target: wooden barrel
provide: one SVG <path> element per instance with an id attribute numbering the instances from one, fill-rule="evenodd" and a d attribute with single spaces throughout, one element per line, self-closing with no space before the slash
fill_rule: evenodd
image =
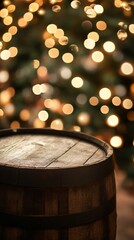
<path id="1" fill-rule="evenodd" d="M 20 129 L 16 130 L 2 130 L 0 133 L 0 239 L 3 240 L 114 240 L 116 236 L 116 197 L 113 156 L 112 148 L 108 144 L 93 137 L 81 133 L 65 131 L 61 131 L 48 129 Z"/>

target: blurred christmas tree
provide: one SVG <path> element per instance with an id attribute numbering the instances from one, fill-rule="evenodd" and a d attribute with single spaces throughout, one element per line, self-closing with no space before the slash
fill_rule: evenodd
<path id="1" fill-rule="evenodd" d="M 75 0 L 71 1 L 67 0 L 21 0 L 15 1 L 5 0 L 1 3 L 0 20 L 1 37 L 0 45 L 0 128 L 37 127 L 49 127 L 57 129 L 65 129 L 85 132 L 98 137 L 110 143 L 115 149 L 115 154 L 118 164 L 122 167 L 131 172 L 130 175 L 134 175 L 133 130 L 134 113 L 133 108 L 134 86 L 133 80 L 134 76 L 134 50 L 133 46 L 134 38 L 134 20 L 133 9 L 134 2 L 117 0 L 102 1 L 92 0 Z"/>

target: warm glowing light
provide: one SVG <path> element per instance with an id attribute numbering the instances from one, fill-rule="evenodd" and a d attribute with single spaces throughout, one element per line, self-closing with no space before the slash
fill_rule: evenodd
<path id="1" fill-rule="evenodd" d="M 78 123 L 83 126 L 85 126 L 89 124 L 90 122 L 90 115 L 86 112 L 81 112 L 78 116 Z"/>
<path id="2" fill-rule="evenodd" d="M 15 35 L 17 32 L 17 27 L 15 26 L 11 26 L 8 30 L 8 31 L 11 35 Z"/>
<path id="3" fill-rule="evenodd" d="M 36 118 L 33 123 L 33 127 L 38 128 L 44 128 L 45 126 L 45 122 L 42 121 L 38 118 Z"/>
<path id="4" fill-rule="evenodd" d="M 68 41 L 68 37 L 64 36 L 60 37 L 58 40 L 59 44 L 65 46 L 63 45 L 67 45 L 69 40 Z"/>
<path id="5" fill-rule="evenodd" d="M 116 96 L 112 98 L 112 101 L 113 105 L 118 106 L 121 104 L 121 99 L 117 96 Z"/>
<path id="6" fill-rule="evenodd" d="M 24 15 L 24 19 L 27 23 L 28 22 L 32 21 L 33 17 L 33 14 L 30 12 L 26 12 Z"/>
<path id="7" fill-rule="evenodd" d="M 9 13 L 11 13 L 15 11 L 16 7 L 16 6 L 12 4 L 8 6 L 7 9 Z"/>
<path id="8" fill-rule="evenodd" d="M 98 14 L 102 14 L 104 11 L 104 9 L 102 5 L 98 4 L 97 3 L 94 7 L 95 12 Z"/>
<path id="9" fill-rule="evenodd" d="M 127 75 L 131 75 L 132 74 L 134 69 L 133 68 L 132 64 L 128 62 L 124 62 L 121 66 L 121 70 L 123 74 Z"/>
<path id="10" fill-rule="evenodd" d="M 134 95 L 134 84 L 133 82 L 130 86 L 130 90 Z"/>
<path id="11" fill-rule="evenodd" d="M 11 58 L 15 57 L 18 53 L 18 49 L 15 47 L 11 47 L 9 48 L 10 56 Z"/>
<path id="12" fill-rule="evenodd" d="M 80 126 L 75 125 L 74 127 L 73 125 L 73 130 L 77 132 L 80 132 L 81 130 Z"/>
<path id="13" fill-rule="evenodd" d="M 91 18 L 95 18 L 97 14 L 95 10 L 91 7 L 90 6 L 86 6 L 84 9 L 84 10 L 87 15 L 87 17 Z"/>
<path id="14" fill-rule="evenodd" d="M 92 57 L 93 61 L 99 63 L 103 61 L 104 60 L 104 56 L 102 52 L 98 51 L 94 51 L 92 54 Z"/>
<path id="15" fill-rule="evenodd" d="M 59 55 L 59 50 L 57 48 L 53 48 L 49 50 L 48 55 L 52 58 L 57 58 Z"/>
<path id="16" fill-rule="evenodd" d="M 45 41 L 45 45 L 47 48 L 51 48 L 54 47 L 55 43 L 55 40 L 52 38 L 47 38 Z"/>
<path id="17" fill-rule="evenodd" d="M 3 18 L 7 17 L 8 13 L 8 10 L 6 8 L 2 8 L 4 9 L 1 9 L 0 13 L 0 17 Z"/>
<path id="18" fill-rule="evenodd" d="M 25 109 L 21 110 L 20 114 L 20 118 L 24 121 L 28 121 L 30 118 L 30 114 L 29 110 Z"/>
<path id="19" fill-rule="evenodd" d="M 72 86 L 75 88 L 81 88 L 83 86 L 83 82 L 84 83 L 82 78 L 80 77 L 74 77 L 71 81 Z"/>
<path id="20" fill-rule="evenodd" d="M 104 100 L 108 100 L 111 96 L 111 92 L 109 88 L 102 88 L 101 90 L 100 88 L 99 94 L 100 98 Z"/>
<path id="21" fill-rule="evenodd" d="M 61 6 L 59 5 L 56 5 L 52 6 L 52 11 L 56 13 L 60 12 L 61 8 Z"/>
<path id="22" fill-rule="evenodd" d="M 60 103 L 59 99 L 46 99 L 44 102 L 44 106 L 47 108 L 51 109 L 51 111 L 56 112 L 62 113 L 61 112 L 61 101 Z"/>
<path id="23" fill-rule="evenodd" d="M 123 142 L 121 137 L 119 136 L 114 136 L 110 139 L 110 143 L 113 147 L 118 148 L 122 146 Z"/>
<path id="24" fill-rule="evenodd" d="M 12 116 L 14 114 L 15 110 L 15 108 L 13 104 L 9 102 L 9 103 L 5 105 L 4 110 L 6 116 L 9 117 L 7 116 Z"/>
<path id="25" fill-rule="evenodd" d="M 39 9 L 38 12 L 38 14 L 42 16 L 45 15 L 45 9 L 41 8 L 43 9 Z"/>
<path id="26" fill-rule="evenodd" d="M 36 95 L 40 95 L 42 91 L 41 92 L 41 88 L 40 84 L 37 84 L 33 86 L 32 89 L 33 93 Z"/>
<path id="27" fill-rule="evenodd" d="M 117 32 L 117 36 L 120 40 L 124 41 L 127 37 L 128 35 L 126 31 L 122 29 L 121 29 Z"/>
<path id="28" fill-rule="evenodd" d="M 20 128 L 20 123 L 17 121 L 13 121 L 10 125 L 11 128 L 14 129 Z"/>
<path id="29" fill-rule="evenodd" d="M 122 5 L 122 1 L 120 0 L 115 0 L 114 3 L 114 4 L 117 8 L 121 8 Z"/>
<path id="30" fill-rule="evenodd" d="M 39 7 L 39 4 L 35 2 L 31 3 L 29 6 L 29 10 L 30 12 L 34 12 L 38 11 Z"/>
<path id="31" fill-rule="evenodd" d="M 129 26 L 129 30 L 133 35 L 134 33 L 134 24 L 130 24 Z"/>
<path id="32" fill-rule="evenodd" d="M 122 105 L 125 109 L 131 109 L 133 107 L 133 103 L 131 99 L 129 99 L 127 98 L 123 100 Z"/>
<path id="33" fill-rule="evenodd" d="M 89 39 L 89 38 L 85 40 L 84 43 L 85 48 L 89 49 L 93 49 L 95 46 L 95 41 L 93 39 Z"/>
<path id="34" fill-rule="evenodd" d="M 96 24 L 97 29 L 101 31 L 102 31 L 106 30 L 107 26 L 106 22 L 102 21 L 98 21 Z"/>
<path id="35" fill-rule="evenodd" d="M 73 62 L 74 58 L 72 54 L 70 53 L 67 53 L 63 54 L 62 58 L 63 62 L 68 63 L 69 63 Z"/>
<path id="36" fill-rule="evenodd" d="M 57 28 L 58 27 L 54 24 L 49 24 L 47 27 L 47 31 L 50 33 L 54 34 L 56 32 Z"/>
<path id="37" fill-rule="evenodd" d="M 115 50 L 115 44 L 113 42 L 109 41 L 108 41 L 104 43 L 103 46 L 104 50 L 109 53 L 116 51 Z"/>
<path id="38" fill-rule="evenodd" d="M 8 50 L 3 50 L 0 55 L 1 59 L 4 60 L 8 60 L 10 57 L 10 51 Z"/>
<path id="39" fill-rule="evenodd" d="M 72 113 L 74 109 L 72 105 L 70 104 L 64 104 L 62 108 L 63 113 L 67 115 L 73 114 Z"/>
<path id="40" fill-rule="evenodd" d="M 112 114 L 114 115 L 110 115 L 107 119 L 106 121 L 109 126 L 112 127 L 116 127 L 119 123 L 119 119 L 116 115 Z"/>
<path id="41" fill-rule="evenodd" d="M 11 4 L 10 0 L 4 0 L 3 2 L 4 6 L 7 6 Z"/>
<path id="42" fill-rule="evenodd" d="M 64 32 L 63 29 L 58 29 L 54 32 L 54 36 L 57 38 L 60 38 L 64 36 Z"/>
<path id="43" fill-rule="evenodd" d="M 53 104 L 53 100 L 51 99 L 46 99 L 44 102 L 44 106 L 47 108 L 52 108 Z"/>
<path id="44" fill-rule="evenodd" d="M 99 102 L 98 98 L 94 96 L 93 96 L 89 99 L 89 103 L 93 106 L 97 106 Z"/>
<path id="45" fill-rule="evenodd" d="M 11 41 L 12 37 L 11 33 L 7 32 L 3 34 L 2 38 L 4 42 L 8 42 Z"/>
<path id="46" fill-rule="evenodd" d="M 39 60 L 35 59 L 33 61 L 33 65 L 36 70 L 38 68 L 40 64 Z"/>
<path id="47" fill-rule="evenodd" d="M 8 16 L 3 19 L 3 23 L 8 26 L 9 25 L 11 25 L 13 21 L 13 18 L 10 16 Z"/>
<path id="48" fill-rule="evenodd" d="M 71 72 L 70 68 L 66 67 L 62 67 L 60 71 L 60 74 L 63 79 L 68 79 L 72 76 L 72 72 Z"/>
<path id="49" fill-rule="evenodd" d="M 43 110 L 41 110 L 38 114 L 39 119 L 42 121 L 46 121 L 49 117 L 49 115 L 47 111 Z"/>
<path id="50" fill-rule="evenodd" d="M 46 67 L 44 66 L 40 66 L 37 71 L 37 74 L 39 78 L 41 78 L 45 79 L 47 77 L 48 71 Z"/>
<path id="51" fill-rule="evenodd" d="M 3 70 L 1 71 L 0 72 L 0 83 L 4 83 L 8 81 L 9 79 L 9 75 L 8 71 L 4 70 Z"/>
<path id="52" fill-rule="evenodd" d="M 50 127 L 53 129 L 62 130 L 64 126 L 63 127 L 63 123 L 61 119 L 56 119 L 52 121 Z"/>
<path id="53" fill-rule="evenodd" d="M 8 90 L 3 90 L 0 94 L 0 103 L 1 105 L 5 105 L 9 103 L 11 98 L 11 95 L 9 90 L 7 89 Z"/>
<path id="54" fill-rule="evenodd" d="M 22 28 L 26 27 L 27 26 L 27 22 L 24 18 L 20 18 L 18 21 L 18 26 Z"/>
<path id="55" fill-rule="evenodd" d="M 109 111 L 109 107 L 107 105 L 103 105 L 100 109 L 100 110 L 103 114 L 107 114 Z"/>
<path id="56" fill-rule="evenodd" d="M 1 108 L 0 110 L 0 117 L 3 117 L 4 116 L 4 112 Z"/>
<path id="57" fill-rule="evenodd" d="M 73 0 L 70 5 L 72 5 L 70 6 L 74 9 L 78 9 L 81 4 L 81 2 L 77 0 Z"/>
<path id="58" fill-rule="evenodd" d="M 96 32 L 93 31 L 91 32 L 87 35 L 87 38 L 92 39 L 96 42 L 99 40 L 99 34 Z"/>

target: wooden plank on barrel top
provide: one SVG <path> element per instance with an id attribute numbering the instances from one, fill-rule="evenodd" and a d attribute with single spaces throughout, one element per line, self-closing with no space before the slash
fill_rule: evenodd
<path id="1" fill-rule="evenodd" d="M 29 167 L 42 168 L 48 165 L 56 159 L 63 154 L 70 148 L 74 145 L 76 144 L 77 140 L 73 139 L 60 137 L 52 136 L 46 136 L 38 135 L 40 136 L 32 135 L 26 135 L 22 137 L 22 141 L 20 141 L 21 136 L 16 136 L 11 137 L 13 136 L 8 137 L 7 142 L 1 140 L 0 152 L 1 156 L 0 164 L 6 165 L 10 165 L 16 167 Z M 12 138 L 13 140 L 13 145 L 12 142 Z"/>
<path id="2" fill-rule="evenodd" d="M 95 155 L 98 150 L 98 148 L 97 146 L 90 143 L 87 143 L 83 141 L 80 141 L 78 142 L 64 153 L 48 166 L 50 168 L 63 168 L 70 167 L 81 166 L 85 164 L 85 163 L 89 161 L 90 163 L 90 159 L 93 155 L 94 158 L 94 161 L 97 161 L 96 156 L 97 155 Z"/>

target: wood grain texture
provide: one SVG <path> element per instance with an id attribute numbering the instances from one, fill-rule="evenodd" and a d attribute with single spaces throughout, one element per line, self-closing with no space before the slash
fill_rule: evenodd
<path id="1" fill-rule="evenodd" d="M 75 139 L 68 138 L 64 137 L 55 136 L 29 135 L 20 135 L 12 136 L 0 138 L 0 165 L 12 166 L 17 167 L 22 167 L 29 168 L 27 167 L 38 168 L 61 168 L 81 166 L 85 164 L 91 164 L 95 163 L 99 161 L 103 161 L 106 155 L 104 151 L 91 143 L 89 143 Z"/>
<path id="2" fill-rule="evenodd" d="M 115 240 L 116 236 L 116 214 L 115 197 L 116 192 L 114 176 L 114 172 L 112 158 L 112 152 L 108 145 L 91 137 L 79 134 L 46 130 L 20 130 L 16 131 L 3 132 L 0 138 L 0 239 L 5 240 L 90 240 Z M 42 218 L 53 223 L 53 225 L 45 223 L 41 224 Z"/>

